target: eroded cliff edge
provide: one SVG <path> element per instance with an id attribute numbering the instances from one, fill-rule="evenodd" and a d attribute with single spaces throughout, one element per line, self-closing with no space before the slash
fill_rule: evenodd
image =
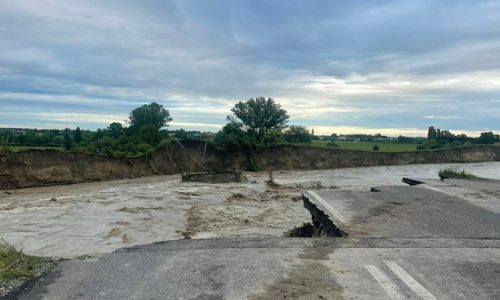
<path id="1" fill-rule="evenodd" d="M 174 174 L 184 172 L 217 171 L 238 169 L 243 170 L 247 169 L 250 163 L 250 158 L 245 151 L 223 151 L 209 146 L 205 149 L 205 143 L 192 142 L 181 145 L 172 144 L 155 152 L 153 155 L 135 158 L 110 158 L 102 156 L 79 153 L 66 153 L 50 150 L 33 150 L 14 153 L 0 153 L 0 189 L 12 189 L 57 184 L 64 184 L 140 177 L 145 176 Z M 480 146 L 432 151 L 388 153 L 291 146 L 277 146 L 254 150 L 252 157 L 260 170 L 306 170 L 368 166 L 436 163 L 468 163 L 494 161 L 500 161 L 500 146 Z"/>

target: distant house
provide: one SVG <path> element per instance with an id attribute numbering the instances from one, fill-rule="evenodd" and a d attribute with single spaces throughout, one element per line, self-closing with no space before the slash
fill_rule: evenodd
<path id="1" fill-rule="evenodd" d="M 16 136 L 20 135 L 24 135 L 25 134 L 25 130 L 23 129 L 14 129 L 13 132 Z"/>

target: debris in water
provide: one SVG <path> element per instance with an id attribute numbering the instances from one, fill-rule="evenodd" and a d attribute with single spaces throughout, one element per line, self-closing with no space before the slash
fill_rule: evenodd
<path id="1" fill-rule="evenodd" d="M 235 170 L 237 171 L 215 172 L 189 173 L 182 174 L 182 182 L 195 182 L 216 183 L 227 183 L 232 182 L 243 183 L 247 183 L 248 179 L 243 175 L 241 171 Z"/>

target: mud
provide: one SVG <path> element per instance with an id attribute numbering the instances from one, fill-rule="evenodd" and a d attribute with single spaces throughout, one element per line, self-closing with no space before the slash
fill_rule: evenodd
<path id="1" fill-rule="evenodd" d="M 407 185 L 400 180 L 404 177 L 437 178 L 438 169 L 448 166 L 460 167 L 477 176 L 500 179 L 500 163 L 491 163 L 456 165 L 416 165 L 308 171 L 274 171 L 272 183 L 267 172 L 247 173 L 250 183 L 242 184 L 238 183 L 218 184 L 182 182 L 179 175 L 146 177 L 134 179 L 0 191 L 0 237 L 27 253 L 42 256 L 74 257 L 111 252 L 122 247 L 168 240 L 192 238 L 271 236 L 281 237 L 287 232 L 312 220 L 311 216 L 300 201 L 300 192 L 309 189 L 341 189 L 369 191 L 372 185 Z"/>
<path id="2" fill-rule="evenodd" d="M 299 190 L 293 187 L 288 187 L 284 186 L 280 187 L 272 186 L 265 180 L 265 191 L 258 193 L 245 193 L 237 192 L 226 198 L 223 203 L 203 204 L 192 206 L 187 212 L 187 223 L 183 232 L 183 236 L 187 238 L 201 238 L 224 237 L 247 236 L 279 236 L 284 234 L 287 229 L 293 228 L 297 223 L 298 217 L 303 220 L 307 220 L 308 214 L 302 211 L 298 208 L 297 197 Z"/>
<path id="3" fill-rule="evenodd" d="M 264 287 L 262 292 L 247 296 L 249 300 L 272 299 L 328 299 L 337 300 L 344 299 L 342 287 L 337 283 L 333 274 L 325 264 L 329 259 L 329 255 L 333 253 L 333 247 L 321 247 L 314 245 L 305 249 L 299 256 L 298 260 L 287 274 L 287 276 L 276 281 Z"/>
<path id="4" fill-rule="evenodd" d="M 145 177 L 139 179 L 22 189 L 0 192 L 0 237 L 19 248 L 30 254 L 66 257 L 75 257 L 110 252 L 118 248 L 157 241 L 190 238 L 253 236 L 281 236 L 296 225 L 307 221 L 309 217 L 296 199 L 296 190 L 292 189 L 275 190 L 269 191 L 266 183 L 267 173 L 250 175 L 253 183 L 245 184 L 232 183 L 228 184 L 188 183 L 181 182 L 179 176 L 165 176 Z"/>

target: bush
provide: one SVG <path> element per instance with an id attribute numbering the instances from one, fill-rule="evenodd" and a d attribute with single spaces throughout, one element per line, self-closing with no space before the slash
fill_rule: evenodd
<path id="1" fill-rule="evenodd" d="M 142 153 L 142 154 L 147 153 L 154 148 L 154 147 L 149 144 L 145 143 L 141 143 L 135 147 L 137 151 L 137 152 Z"/>
<path id="2" fill-rule="evenodd" d="M 311 143 L 312 141 L 312 135 L 306 127 L 293 125 L 289 127 L 289 128 L 284 134 L 283 136 L 285 141 L 295 143 Z"/>
<path id="3" fill-rule="evenodd" d="M 479 178 L 477 177 L 476 176 L 466 172 L 462 169 L 450 167 L 451 168 L 447 168 L 441 169 L 438 173 L 438 174 L 441 179 L 442 180 L 446 178 L 452 178 L 471 179 Z"/>
<path id="4" fill-rule="evenodd" d="M 123 158 L 127 157 L 127 153 L 126 152 L 115 150 L 117 151 L 113 151 L 112 156 L 116 158 Z"/>
<path id="5" fill-rule="evenodd" d="M 329 147 L 335 148 L 339 148 L 340 146 L 333 141 L 331 141 L 327 143 L 326 146 Z"/>
<path id="6" fill-rule="evenodd" d="M 6 153 L 10 153 L 11 152 L 10 148 L 6 145 L 2 145 L 0 148 L 0 152 Z"/>
<path id="7" fill-rule="evenodd" d="M 157 144 L 156 149 L 161 149 L 165 148 L 172 143 L 173 140 L 170 138 L 165 138 L 167 139 L 162 139 L 158 145 Z"/>
<path id="8" fill-rule="evenodd" d="M 422 144 L 417 146 L 417 150 L 439 149 L 450 148 L 451 148 L 451 145 L 448 143 L 442 143 L 435 140 L 428 140 Z"/>
<path id="9" fill-rule="evenodd" d="M 217 133 L 214 138 L 214 142 L 217 146 L 231 150 L 231 149 L 235 149 L 246 148 L 256 145 L 256 143 L 252 136 L 248 135 L 236 124 L 232 123 L 229 123 L 224 126 L 222 130 Z"/>
<path id="10" fill-rule="evenodd" d="M 374 145 L 372 149 L 374 151 L 379 151 L 379 146 L 378 145 Z"/>
<path id="11" fill-rule="evenodd" d="M 101 152 L 103 154 L 109 157 L 113 157 L 113 148 L 111 147 L 104 147 Z"/>

